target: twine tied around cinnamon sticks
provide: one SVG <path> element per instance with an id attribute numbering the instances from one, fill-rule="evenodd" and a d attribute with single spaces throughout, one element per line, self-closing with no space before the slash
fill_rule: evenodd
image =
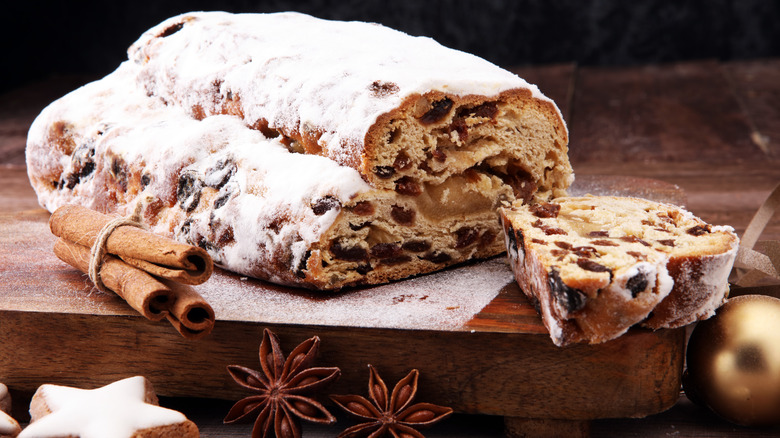
<path id="1" fill-rule="evenodd" d="M 213 309 L 191 285 L 201 284 L 209 278 L 213 271 L 213 261 L 206 251 L 201 248 L 185 244 L 151 233 L 140 222 L 140 204 L 132 216 L 115 218 L 77 205 L 66 205 L 56 210 L 50 218 L 49 225 L 53 234 L 59 238 L 55 244 L 54 251 L 58 258 L 87 274 L 99 290 L 114 292 L 145 317 L 153 321 L 168 320 L 183 337 L 190 339 L 200 338 L 211 332 L 215 318 Z"/>

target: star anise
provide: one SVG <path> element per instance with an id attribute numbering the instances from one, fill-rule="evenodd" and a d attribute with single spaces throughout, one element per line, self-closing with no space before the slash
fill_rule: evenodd
<path id="1" fill-rule="evenodd" d="M 320 340 L 315 336 L 303 342 L 292 351 L 286 360 L 280 347 L 278 338 L 271 330 L 265 329 L 259 351 L 262 372 L 232 364 L 227 367 L 229 373 L 238 384 L 256 393 L 237 402 L 230 410 L 225 418 L 224 423 L 241 422 L 257 415 L 252 432 L 252 438 L 268 437 L 275 436 L 279 438 L 301 438 L 300 419 L 322 424 L 331 424 L 337 419 L 320 403 L 309 396 L 339 378 L 341 371 L 336 367 L 311 367 L 317 354 Z"/>
<path id="2" fill-rule="evenodd" d="M 342 432 L 338 437 L 342 438 L 361 437 L 377 438 L 388 435 L 395 438 L 424 438 L 423 434 L 416 430 L 415 427 L 427 427 L 445 418 L 453 412 L 451 408 L 425 403 L 410 404 L 416 395 L 419 372 L 415 369 L 397 383 L 388 400 L 388 391 L 387 387 L 374 367 L 369 365 L 370 374 L 368 388 L 370 400 L 358 395 L 331 395 L 331 399 L 343 409 L 352 415 L 368 421 L 351 427 Z"/>

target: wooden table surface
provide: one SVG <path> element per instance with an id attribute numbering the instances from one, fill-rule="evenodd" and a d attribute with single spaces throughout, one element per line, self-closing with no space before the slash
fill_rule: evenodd
<path id="1" fill-rule="evenodd" d="M 709 60 L 654 66 L 598 68 L 563 65 L 517 68 L 517 72 L 557 102 L 563 113 L 570 131 L 570 155 L 576 175 L 625 175 L 657 179 L 680 186 L 687 196 L 686 207 L 710 223 L 732 225 L 740 234 L 780 177 L 780 59 L 725 63 Z M 0 96 L 0 198 L 4 210 L 19 211 L 37 208 L 32 191 L 18 176 L 24 172 L 24 147 L 27 129 L 35 116 L 48 102 L 83 83 L 84 77 L 60 77 L 22 87 Z M 612 419 L 591 421 L 591 436 L 651 437 L 656 436 L 776 436 L 779 430 L 760 430 L 737 427 L 719 419 L 683 398 L 669 411 L 639 419 Z M 248 436 L 249 425 L 224 427 L 220 422 L 231 403 L 215 399 L 163 399 L 164 404 L 181 410 L 198 423 L 203 437 Z M 457 415 L 427 432 L 428 437 L 502 437 L 504 425 L 501 417 Z M 305 436 L 317 437 L 334 436 L 341 428 L 321 428 L 305 425 Z M 762 240 L 780 240 L 780 219 L 774 217 L 762 236 Z"/>

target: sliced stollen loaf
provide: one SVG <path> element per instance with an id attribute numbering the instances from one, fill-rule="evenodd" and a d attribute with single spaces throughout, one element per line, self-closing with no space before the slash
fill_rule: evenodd
<path id="1" fill-rule="evenodd" d="M 521 288 L 538 309 L 555 345 L 565 345 L 576 342 L 600 343 L 619 336 L 638 323 L 654 329 L 678 327 L 711 316 L 727 295 L 729 274 L 737 251 L 738 239 L 731 227 L 709 225 L 677 206 L 637 198 L 604 196 L 559 197 L 550 202 L 501 208 L 500 212 L 511 267 Z"/>
<path id="2" fill-rule="evenodd" d="M 217 264 L 232 271 L 280 283 L 322 289 L 378 283 L 433 271 L 467 260 L 495 255 L 505 251 L 495 211 L 501 202 L 539 202 L 564 194 L 572 179 L 566 126 L 555 104 L 518 76 L 474 56 L 446 48 L 426 38 L 416 38 L 375 24 L 321 20 L 301 14 L 233 14 L 214 12 L 186 14 L 172 18 L 147 31 L 128 51 L 130 59 L 105 78 L 82 87 L 48 106 L 31 125 L 27 147 L 28 175 L 42 205 L 51 211 L 66 203 L 78 203 L 102 212 L 129 214 L 142 203 L 144 220 L 155 232 L 206 248 Z"/>

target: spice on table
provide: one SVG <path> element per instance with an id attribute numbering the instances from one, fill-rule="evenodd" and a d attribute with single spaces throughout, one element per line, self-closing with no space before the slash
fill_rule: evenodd
<path id="1" fill-rule="evenodd" d="M 315 393 L 341 376 L 341 370 L 336 367 L 312 367 L 319 348 L 320 340 L 315 336 L 299 344 L 285 360 L 277 335 L 265 328 L 259 351 L 261 370 L 257 371 L 238 365 L 228 365 L 228 372 L 239 385 L 256 393 L 237 402 L 230 410 L 224 420 L 225 423 L 243 422 L 256 417 L 251 437 L 301 438 L 301 428 L 299 419 L 322 424 L 332 424 L 337 420 L 325 407 L 314 398 Z"/>
<path id="2" fill-rule="evenodd" d="M 397 383 L 388 399 L 388 389 L 375 368 L 369 364 L 370 374 L 368 388 L 370 400 L 358 395 L 331 395 L 331 399 L 347 412 L 354 416 L 367 421 L 351 427 L 342 432 L 338 437 L 345 438 L 364 436 L 380 437 L 385 436 L 424 438 L 423 434 L 414 428 L 428 427 L 452 414 L 453 409 L 428 403 L 411 404 L 417 392 L 419 372 L 415 369 Z"/>

